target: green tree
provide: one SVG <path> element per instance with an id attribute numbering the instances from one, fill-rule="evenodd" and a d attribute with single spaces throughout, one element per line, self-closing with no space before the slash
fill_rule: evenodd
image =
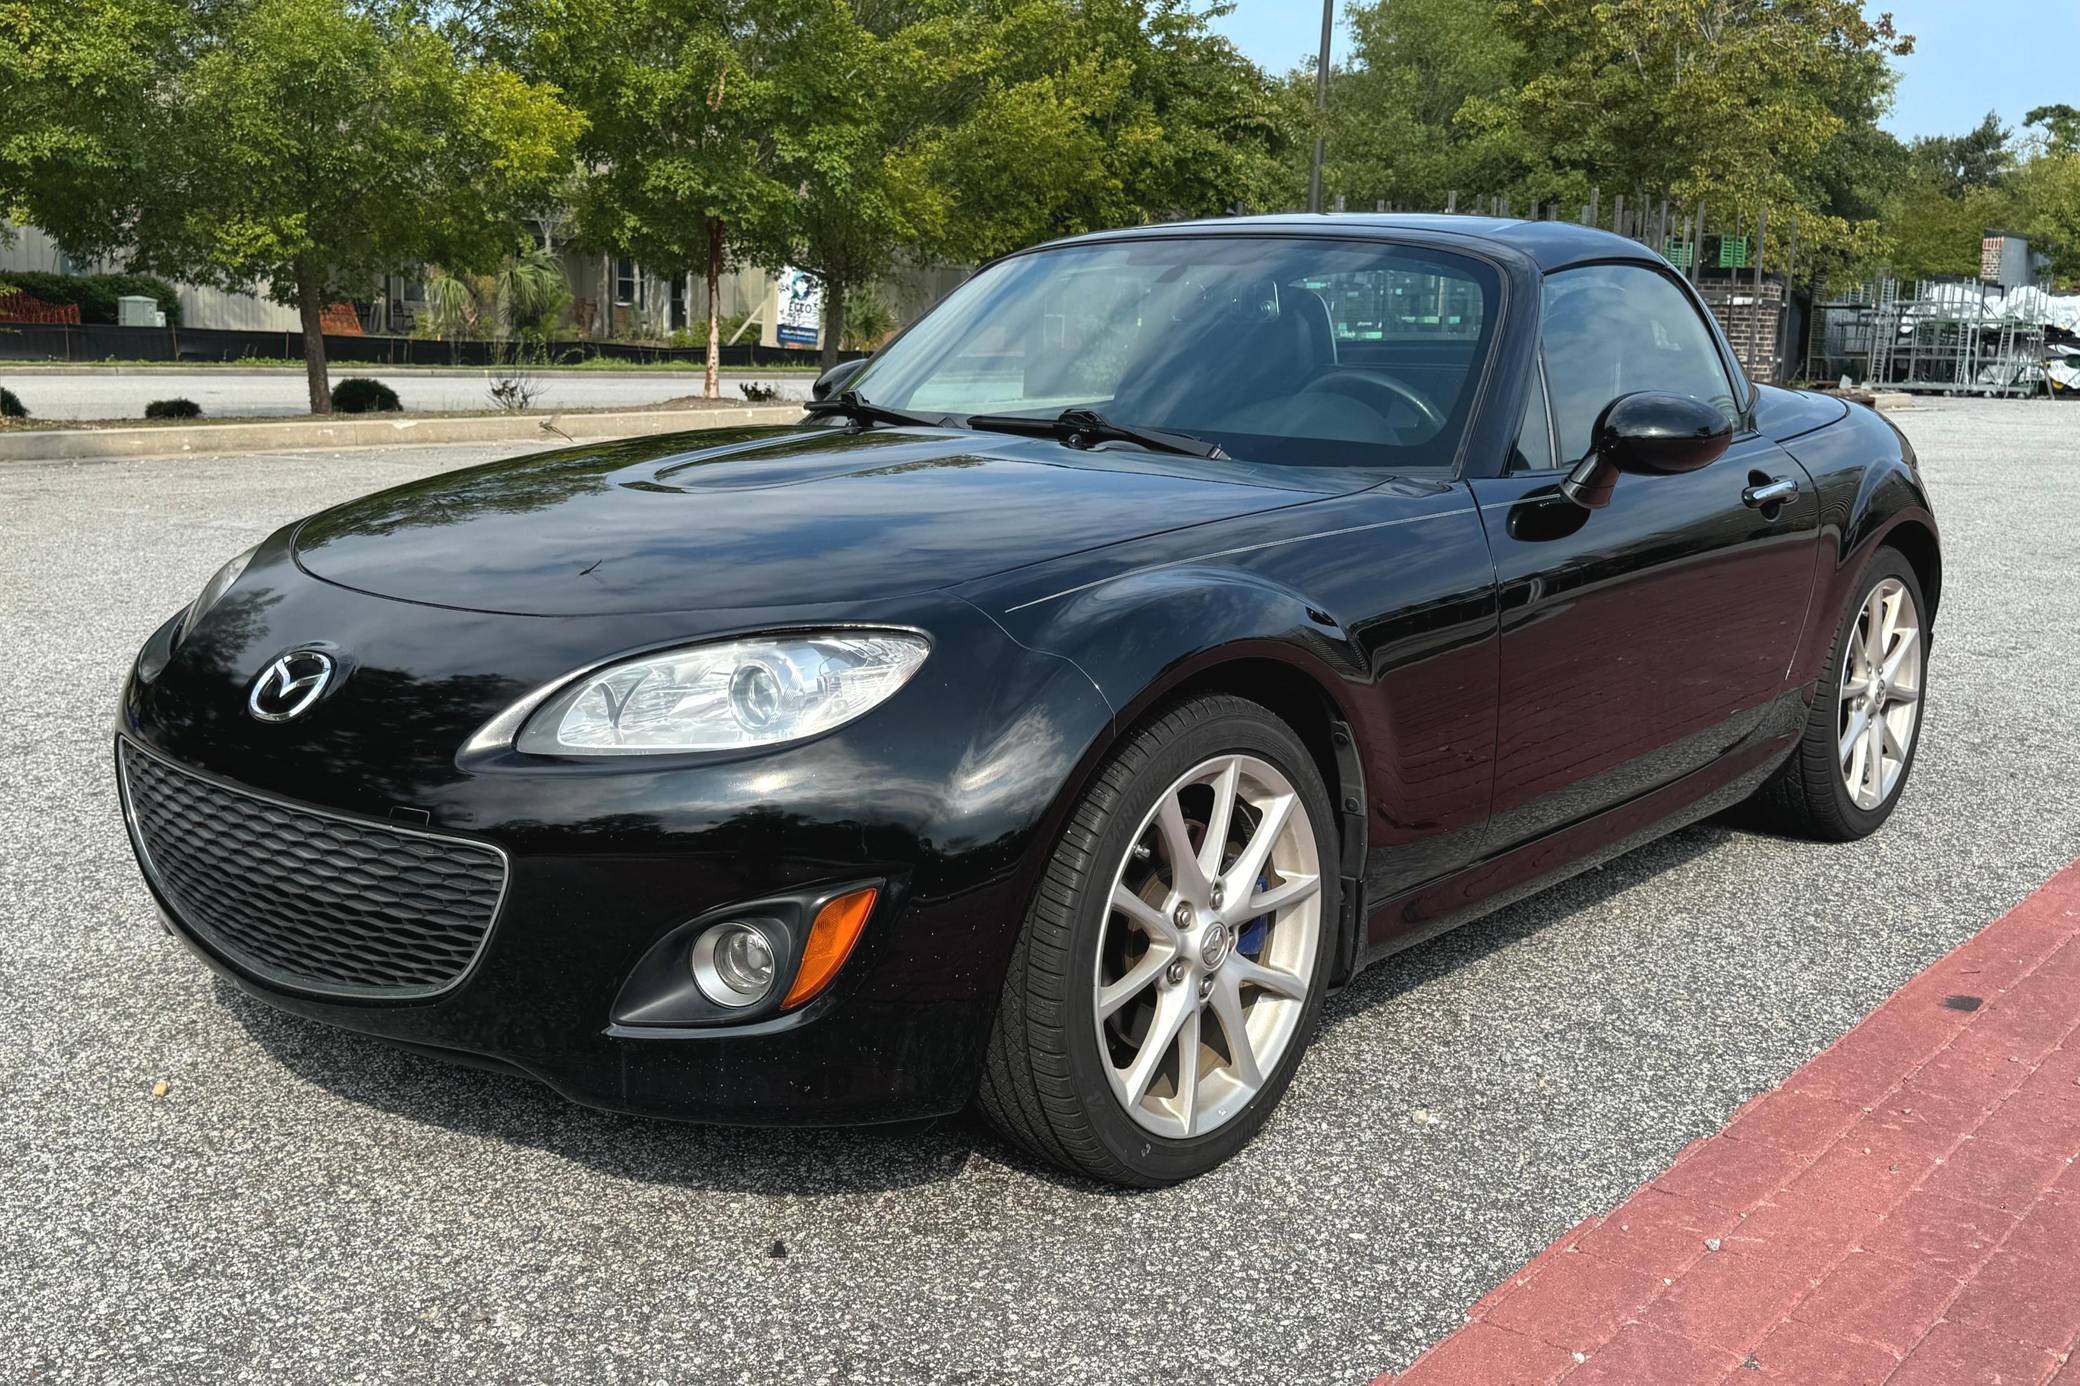
<path id="1" fill-rule="evenodd" d="M 588 119 L 578 150 L 585 173 L 578 186 L 578 225 L 583 239 L 654 268 L 682 274 L 701 269 L 708 289 L 706 397 L 720 397 L 720 277 L 740 241 L 772 239 L 761 230 L 783 215 L 792 194 L 773 174 L 772 79 L 761 49 L 794 18 L 787 2 L 752 4 L 739 0 L 535 0 L 525 8 L 523 49 L 529 69 L 557 83 Z"/>
<path id="2" fill-rule="evenodd" d="M 136 262 L 171 274 L 238 287 L 256 283 L 301 315 L 312 412 L 330 412 L 330 393 L 320 315 L 327 302 L 364 289 L 374 276 L 403 264 L 433 261 L 457 272 L 488 268 L 516 248 L 516 215 L 564 175 L 581 121 L 550 92 L 492 64 L 463 60 L 443 37 L 423 24 L 368 12 L 341 0 L 250 0 L 208 14 L 178 71 L 161 73 L 160 134 L 152 158 L 135 170 L 140 193 L 131 228 Z"/>
<path id="3" fill-rule="evenodd" d="M 972 74 L 959 53 L 945 63 L 926 26 L 944 31 L 956 20 L 931 4 L 889 0 L 813 0 L 772 29 L 773 131 L 776 172 L 793 193 L 783 217 L 759 229 L 751 255 L 769 267 L 791 262 L 815 275 L 823 286 L 822 363 L 834 365 L 845 333 L 847 295 L 891 270 L 901 249 L 933 240 L 945 197 L 925 177 L 918 156 L 924 143 L 967 108 L 973 94 Z"/>
<path id="4" fill-rule="evenodd" d="M 1931 185 L 1945 198 L 1960 198 L 1968 190 L 1997 186 L 2013 165 L 2014 158 L 2010 143 L 2012 132 L 2002 125 L 1997 114 L 1990 111 L 1978 127 L 1961 135 L 1917 138 L 1907 146 L 1908 159 L 1915 175 Z"/>
<path id="5" fill-rule="evenodd" d="M 559 327 L 571 301 L 569 282 L 560 258 L 548 250 L 538 247 L 505 257 L 493 273 L 456 275 L 439 266 L 429 267 L 425 285 L 427 300 L 419 325 L 426 335 L 449 340 L 481 336 L 506 345 L 530 339 L 537 348 Z"/>
<path id="6" fill-rule="evenodd" d="M 0 0 L 0 217 L 35 223 L 85 259 L 126 246 L 128 226 L 112 207 L 105 190 L 130 176 L 152 153 L 156 124 L 154 94 L 158 75 L 174 62 L 189 21 L 184 7 L 164 0 Z"/>
<path id="7" fill-rule="evenodd" d="M 1766 207 L 1778 232 L 1797 227 L 1803 257 L 1867 258 L 1880 246 L 1876 213 L 1896 182 L 1903 151 L 1875 126 L 1897 81 L 1889 60 L 1912 49 L 1887 16 L 1867 17 L 1859 0 L 1601 0 L 1597 4 L 1529 0 L 1361 0 L 1351 7 L 1352 60 L 1333 80 L 1325 182 L 1361 206 L 1373 200 L 1441 208 L 1454 190 L 1468 207 L 1500 194 L 1519 207 L 1554 201 L 1568 208 L 1643 194 L 1749 219 Z"/>
<path id="8" fill-rule="evenodd" d="M 1940 276 L 1976 276 L 1979 270 L 1983 235 L 1987 229 L 2006 227 L 2014 218 L 2016 200 L 2007 188 L 1983 185 L 1964 187 L 1951 196 L 1938 177 L 1926 170 L 1918 170 L 1895 191 L 1883 221 L 1887 238 L 1882 257 L 1892 273 L 1905 280 Z"/>
<path id="9" fill-rule="evenodd" d="M 1515 34 L 1497 29 L 1490 0 L 1378 0 L 1350 7 L 1351 49 L 1347 63 L 1333 72 L 1326 132 L 1324 197 L 1343 196 L 1360 209 L 1382 201 L 1399 208 L 1443 209 L 1454 191 L 1466 196 L 1515 189 L 1526 169 L 1516 143 L 1466 116 L 1469 103 L 1495 101 L 1515 84 L 1523 53 Z M 1314 74 L 1301 70 L 1288 79 L 1295 96 L 1313 92 Z"/>
<path id="10" fill-rule="evenodd" d="M 1558 5 L 1539 0 L 1500 0 L 1493 21 L 1521 45 L 1517 86 L 1479 104 L 1482 128 L 1518 141 L 1548 194 L 1578 198 L 1590 186 L 1640 190 L 1729 207 L 1791 204 L 1798 198 L 1797 180 L 1815 167 L 1824 148 L 1848 123 L 1841 108 L 1889 87 L 1888 57 L 1912 50 L 1887 17 L 1867 18 L 1859 0 L 1614 0 L 1592 5 Z"/>
<path id="11" fill-rule="evenodd" d="M 2069 106 L 2053 106 L 2030 111 L 2024 124 L 2043 127 L 2045 134 L 2026 148 L 2026 156 L 2006 181 L 2013 203 L 2013 226 L 2028 237 L 2033 248 L 2051 257 L 2054 278 L 2065 284 L 2080 282 L 2080 112 Z"/>
<path id="12" fill-rule="evenodd" d="M 980 260 L 1042 239 L 1135 222 L 1279 205 L 1293 192 L 1285 154 L 1297 137 L 1297 123 L 1277 86 L 1207 25 L 1205 16 L 1172 0 L 1024 0 L 995 10 L 977 6 L 911 33 L 942 85 L 937 116 L 908 158 L 917 167 L 916 183 L 937 195 L 926 216 L 925 252 L 952 260 Z"/>
<path id="13" fill-rule="evenodd" d="M 1233 204 L 1266 206 L 1290 180 L 1285 157 L 1292 121 L 1277 89 L 1183 0 L 808 0 L 772 37 L 775 151 L 781 178 L 794 193 L 785 220 L 770 229 L 758 253 L 766 263 L 792 263 L 812 272 L 824 285 L 823 359 L 832 363 L 844 334 L 848 298 L 908 255 L 974 261 L 1055 235 L 1161 217 L 1216 213 Z"/>
<path id="14" fill-rule="evenodd" d="M 2027 127 L 2042 127 L 2046 139 L 2055 152 L 2067 152 L 2080 150 L 2080 109 L 2064 102 L 2035 108 L 2025 114 L 2024 123 Z"/>

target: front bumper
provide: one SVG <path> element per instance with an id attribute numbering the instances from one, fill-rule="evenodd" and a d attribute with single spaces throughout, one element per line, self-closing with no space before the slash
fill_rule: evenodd
<path id="1" fill-rule="evenodd" d="M 616 921 L 595 915 L 517 906 L 501 914 L 479 968 L 455 993 L 431 1001 L 390 1004 L 323 998 L 264 981 L 184 922 L 147 873 L 163 926 L 228 982 L 275 1009 L 461 1063 L 524 1074 L 587 1106 L 648 1116 L 742 1125 L 842 1125 L 892 1122 L 948 1114 L 961 1108 L 973 1092 L 995 998 L 971 989 L 934 1000 L 896 1001 L 850 982 L 901 964 L 870 935 L 833 991 L 797 1012 L 746 1026 L 674 1029 L 614 1026 L 607 1018 L 625 950 L 572 946 L 573 938 L 600 940 Z M 879 912 L 869 929 L 883 935 L 917 926 L 898 910 Z M 563 879 L 577 893 L 598 873 L 578 871 Z M 631 936 L 625 951 L 632 962 L 645 940 Z"/>
<path id="2" fill-rule="evenodd" d="M 285 1012 L 460 1060 L 525 1072 L 580 1103 L 631 1113 L 738 1124 L 850 1124 L 909 1120 L 955 1112 L 973 1095 L 1014 938 L 1054 829 L 1062 787 L 1109 726 L 1110 709 L 1073 665 L 1017 647 L 976 610 L 945 598 L 903 615 L 961 658 L 938 659 L 881 709 L 823 738 L 751 757 L 583 765 L 457 754 L 466 731 L 537 672 L 496 680 L 451 668 L 403 669 L 407 652 L 484 650 L 501 618 L 392 603 L 278 571 L 262 575 L 288 594 L 233 646 L 192 635 L 166 666 L 126 684 L 117 736 L 190 775 L 305 810 L 378 828 L 395 826 L 401 811 L 434 832 L 499 848 L 509 872 L 493 924 L 466 976 L 437 995 L 400 999 L 314 994 L 254 967 L 182 911 L 140 854 L 147 881 L 172 932 L 238 988 Z M 674 1026 L 616 1024 L 615 997 L 649 951 L 686 921 L 746 901 L 867 878 L 887 883 L 855 951 L 829 990 L 797 1011 L 747 1022 Z M 221 710 L 240 707 L 243 687 L 284 645 L 343 633 L 356 671 L 338 696 L 285 733 Z M 581 665 L 577 639 L 536 620 L 526 628 L 538 657 Z M 380 697 L 402 706 L 358 707 L 353 697 Z"/>

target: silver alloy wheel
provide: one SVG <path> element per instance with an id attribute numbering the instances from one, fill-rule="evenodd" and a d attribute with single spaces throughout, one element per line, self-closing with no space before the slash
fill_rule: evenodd
<path id="1" fill-rule="evenodd" d="M 1887 577 L 1867 596 L 1850 633 L 1848 650 L 1843 661 L 1839 693 L 1839 765 L 1845 787 L 1858 807 L 1868 811 L 1883 805 L 1899 785 L 1919 713 L 1925 656 L 1918 611 L 1913 596 L 1899 579 Z"/>
<path id="2" fill-rule="evenodd" d="M 1238 1116 L 1280 1062 L 1297 1031 L 1309 994 L 1321 928 L 1320 860 L 1312 823 L 1298 791 L 1276 767 L 1256 757 L 1234 753 L 1209 759 L 1172 784 L 1147 812 L 1113 878 L 1093 973 L 1094 1018 L 1100 1052 L 1114 1096 L 1141 1127 L 1172 1139 L 1201 1135 Z"/>

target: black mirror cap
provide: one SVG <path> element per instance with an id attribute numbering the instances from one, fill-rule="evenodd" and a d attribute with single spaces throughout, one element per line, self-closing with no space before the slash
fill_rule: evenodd
<path id="1" fill-rule="evenodd" d="M 1593 430 L 1595 454 L 1620 472 L 1645 475 L 1681 474 L 1701 469 L 1725 454 L 1734 432 L 1722 409 L 1687 396 L 1655 392 L 1641 392 L 1622 397 L 1608 406 Z"/>
<path id="2" fill-rule="evenodd" d="M 811 394 L 814 401 L 823 401 L 843 389 L 847 384 L 864 367 L 867 358 L 863 357 L 840 362 L 818 377 L 812 386 Z"/>
<path id="3" fill-rule="evenodd" d="M 1561 484 L 1562 493 L 1582 508 L 1597 509 L 1607 506 L 1620 473 L 1644 475 L 1680 474 L 1701 469 L 1721 457 L 1731 442 L 1734 430 L 1720 409 L 1690 397 L 1658 392 L 1641 392 L 1621 397 L 1606 408 L 1593 429 L 1594 449 Z"/>

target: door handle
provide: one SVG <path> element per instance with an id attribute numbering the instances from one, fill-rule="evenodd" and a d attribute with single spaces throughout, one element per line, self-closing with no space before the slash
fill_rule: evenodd
<path id="1" fill-rule="evenodd" d="M 1762 484 L 1747 487 L 1742 493 L 1742 499 L 1747 506 L 1758 509 L 1783 503 L 1798 495 L 1799 489 L 1797 481 L 1791 478 L 1779 477 Z"/>

